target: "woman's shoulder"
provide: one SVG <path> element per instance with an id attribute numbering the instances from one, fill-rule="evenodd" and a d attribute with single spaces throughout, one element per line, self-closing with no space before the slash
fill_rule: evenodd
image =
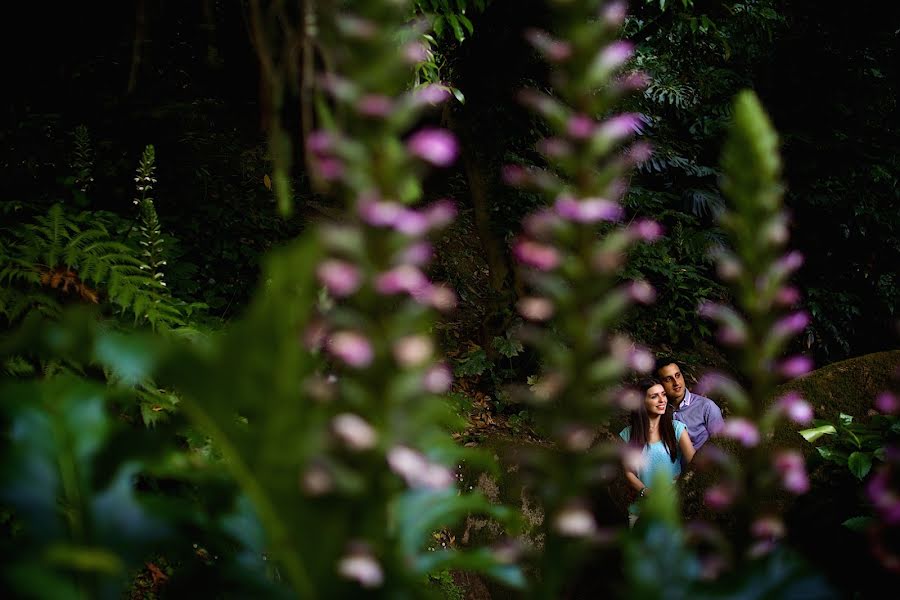
<path id="1" fill-rule="evenodd" d="M 630 441 L 631 431 L 631 426 L 626 426 L 619 434 L 619 435 L 623 440 L 627 442 Z"/>
<path id="2" fill-rule="evenodd" d="M 687 427 L 686 424 L 678 420 L 673 420 L 674 430 L 675 428 L 675 434 L 676 440 L 680 437 L 682 432 L 686 430 Z"/>

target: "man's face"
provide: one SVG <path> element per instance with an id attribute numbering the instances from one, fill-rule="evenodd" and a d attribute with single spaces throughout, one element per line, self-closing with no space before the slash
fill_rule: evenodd
<path id="1" fill-rule="evenodd" d="M 683 398 L 686 390 L 683 378 L 679 368 L 676 364 L 672 363 L 661 368 L 658 373 L 667 396 L 671 402 L 676 403 L 680 402 Z"/>

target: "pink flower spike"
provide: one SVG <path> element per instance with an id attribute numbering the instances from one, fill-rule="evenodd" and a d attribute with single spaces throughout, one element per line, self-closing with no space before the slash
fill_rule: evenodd
<path id="1" fill-rule="evenodd" d="M 557 250 L 554 247 L 537 243 L 529 240 L 521 240 L 513 247 L 513 252 L 516 258 L 522 263 L 526 265 L 542 271 L 548 271 L 557 267 L 560 262 L 560 257 Z"/>
<path id="2" fill-rule="evenodd" d="M 630 165 L 639 165 L 649 160 L 653 153 L 653 146 L 649 142 L 639 141 L 631 145 L 627 153 L 628 161 Z"/>
<path id="3" fill-rule="evenodd" d="M 370 365 L 374 357 L 374 351 L 369 341 L 366 337 L 359 333 L 351 331 L 342 331 L 334 334 L 327 340 L 326 344 L 330 353 L 352 367 L 361 368 Z"/>
<path id="4" fill-rule="evenodd" d="M 602 50 L 598 58 L 598 65 L 602 71 L 608 72 L 616 70 L 627 62 L 631 57 L 633 53 L 633 44 L 625 41 L 618 41 L 611 44 Z"/>
<path id="5" fill-rule="evenodd" d="M 648 351 L 644 349 L 638 348 L 630 352 L 628 356 L 628 366 L 636 372 L 644 374 L 649 373 L 653 370 L 655 363 L 654 356 Z"/>
<path id="6" fill-rule="evenodd" d="M 440 129 L 426 128 L 414 133 L 407 142 L 407 147 L 413 155 L 436 166 L 447 167 L 455 161 L 459 150 L 458 144 L 453 134 L 446 130 Z"/>
<path id="7" fill-rule="evenodd" d="M 359 270 L 355 265 L 344 261 L 333 259 L 329 259 L 320 264 L 317 270 L 317 275 L 319 279 L 332 295 L 336 297 L 345 297 L 355 292 L 359 287 L 361 283 L 361 278 Z"/>
<path id="8" fill-rule="evenodd" d="M 615 81 L 615 89 L 621 93 L 626 93 L 644 89 L 648 86 L 651 80 L 649 76 L 645 73 L 640 71 L 634 71 L 624 75 Z"/>
<path id="9" fill-rule="evenodd" d="M 438 364 L 431 367 L 425 374 L 423 380 L 423 386 L 429 393 L 440 394 L 444 393 L 449 390 L 452 383 L 452 375 L 448 366 L 444 364 Z"/>
<path id="10" fill-rule="evenodd" d="M 568 135 L 572 138 L 578 140 L 582 140 L 586 139 L 592 135 L 596 126 L 596 122 L 588 116 L 582 114 L 578 114 L 571 117 L 568 121 L 566 127 Z"/>
<path id="11" fill-rule="evenodd" d="M 760 435 L 756 425 L 751 421 L 742 417 L 733 417 L 725 420 L 723 427 L 717 433 L 718 436 L 730 438 L 737 440 L 746 447 L 754 447 L 759 443 Z"/>
<path id="12" fill-rule="evenodd" d="M 809 357 L 799 355 L 788 358 L 779 365 L 778 370 L 785 378 L 792 379 L 809 373 L 813 368 L 813 361 Z"/>
<path id="13" fill-rule="evenodd" d="M 455 202 L 449 199 L 442 199 L 433 203 L 423 211 L 428 222 L 428 226 L 433 229 L 446 227 L 454 221 L 457 215 L 457 208 Z"/>
<path id="14" fill-rule="evenodd" d="M 781 412 L 790 419 L 796 423 L 803 425 L 811 423 L 813 419 L 813 410 L 810 404 L 804 400 L 802 396 L 796 392 L 788 392 L 778 400 L 777 405 Z"/>
<path id="15" fill-rule="evenodd" d="M 551 62 L 561 62 L 567 59 L 571 56 L 572 50 L 571 45 L 565 41 L 557 40 L 544 31 L 536 29 L 529 29 L 525 35 L 526 39 Z"/>
<path id="16" fill-rule="evenodd" d="M 591 513 L 585 507 L 578 505 L 572 505 L 562 509 L 555 519 L 554 526 L 557 532 L 564 536 L 573 537 L 587 537 L 595 533 L 597 529 L 596 521 Z"/>
<path id="17" fill-rule="evenodd" d="M 751 524 L 751 532 L 754 537 L 766 539 L 781 539 L 785 534 L 785 527 L 783 522 L 780 518 L 773 516 L 762 516 Z"/>
<path id="18" fill-rule="evenodd" d="M 894 415 L 900 414 L 900 399 L 892 393 L 888 391 L 884 391 L 877 396 L 874 404 L 877 410 L 883 414 Z"/>
<path id="19" fill-rule="evenodd" d="M 525 318 L 532 321 L 545 321 L 554 315 L 555 308 L 553 304 L 549 299 L 537 297 L 526 297 L 521 299 L 517 303 L 517 311 Z"/>
<path id="20" fill-rule="evenodd" d="M 541 239 L 549 236 L 560 222 L 556 214 L 548 209 L 544 208 L 527 216 L 523 221 L 523 229 L 529 235 L 535 238 Z"/>
<path id="21" fill-rule="evenodd" d="M 428 221 L 425 215 L 412 209 L 404 208 L 399 213 L 393 224 L 395 230 L 408 236 L 413 237 L 418 237 L 426 233 L 429 227 Z"/>

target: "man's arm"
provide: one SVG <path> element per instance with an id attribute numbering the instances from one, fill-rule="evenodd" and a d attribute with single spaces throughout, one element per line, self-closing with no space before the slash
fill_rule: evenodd
<path id="1" fill-rule="evenodd" d="M 707 408 L 705 416 L 705 426 L 712 437 L 724 427 L 724 420 L 720 409 L 714 401 L 710 400 L 707 404 Z"/>

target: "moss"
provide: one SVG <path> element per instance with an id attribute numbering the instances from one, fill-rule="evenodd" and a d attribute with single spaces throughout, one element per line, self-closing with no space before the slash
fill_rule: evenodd
<path id="1" fill-rule="evenodd" d="M 900 350 L 893 350 L 865 355 L 831 364 L 784 384 L 778 388 L 778 395 L 791 391 L 799 392 L 813 405 L 816 418 L 832 421 L 837 420 L 841 412 L 859 417 L 866 416 L 873 407 L 873 401 L 877 394 L 886 389 L 898 390 L 898 382 L 895 377 L 900 366 Z"/>

